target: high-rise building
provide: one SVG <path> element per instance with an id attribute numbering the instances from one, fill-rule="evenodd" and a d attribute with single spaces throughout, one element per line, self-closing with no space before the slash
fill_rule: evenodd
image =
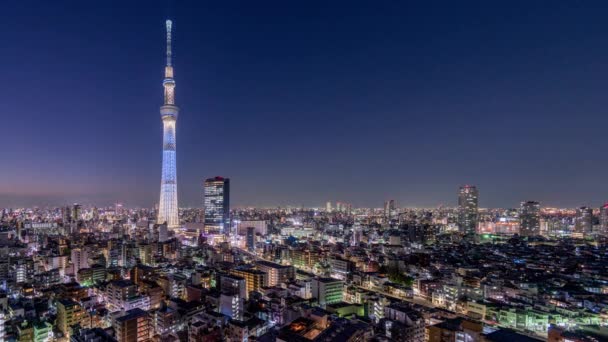
<path id="1" fill-rule="evenodd" d="M 159 242 L 163 242 L 167 240 L 168 238 L 168 236 L 167 225 L 163 224 L 159 224 L 161 225 L 158 225 L 158 240 Z"/>
<path id="2" fill-rule="evenodd" d="M 254 291 L 258 291 L 267 284 L 267 274 L 259 270 L 251 268 L 235 268 L 230 270 L 231 274 L 241 277 L 245 279 L 246 289 L 246 295 L 248 296 L 250 292 Z"/>
<path id="3" fill-rule="evenodd" d="M 527 201 L 521 203 L 520 210 L 520 235 L 525 236 L 533 236 L 540 235 L 540 206 L 539 202 L 533 201 Z"/>
<path id="4" fill-rule="evenodd" d="M 229 294 L 221 293 L 220 295 L 219 308 L 218 306 L 219 312 L 235 320 L 241 320 L 243 316 L 244 306 L 244 299 L 237 294 Z"/>
<path id="5" fill-rule="evenodd" d="M 139 254 L 139 258 L 142 264 L 147 265 L 152 265 L 153 258 L 154 254 L 153 247 L 151 244 L 140 244 L 138 254 Z"/>
<path id="6" fill-rule="evenodd" d="M 74 204 L 72 208 L 72 219 L 75 221 L 79 221 L 82 217 L 82 206 L 79 204 Z"/>
<path id="7" fill-rule="evenodd" d="M 247 229 L 246 242 L 246 246 L 249 251 L 253 252 L 255 249 L 255 227 L 248 227 Z"/>
<path id="8" fill-rule="evenodd" d="M 586 236 L 591 235 L 592 233 L 593 216 L 592 209 L 588 207 L 581 207 L 576 210 L 575 227 L 574 232 L 578 234 L 582 234 Z"/>
<path id="9" fill-rule="evenodd" d="M 328 261 L 330 268 L 331 276 L 337 279 L 345 280 L 348 276 L 355 268 L 354 263 L 350 261 L 350 260 L 335 256 L 329 258 Z"/>
<path id="10" fill-rule="evenodd" d="M 161 117 L 163 125 L 163 144 L 162 167 L 161 185 L 159 207 L 157 219 L 157 223 L 161 224 L 166 223 L 170 229 L 179 227 L 177 188 L 176 165 L 176 122 L 178 115 L 179 109 L 175 104 L 175 85 L 172 61 L 171 38 L 172 21 L 167 19 L 166 24 L 166 37 L 167 47 L 166 56 L 165 77 L 163 81 L 164 93 L 164 103 L 160 110 Z"/>
<path id="11" fill-rule="evenodd" d="M 394 217 L 395 213 L 396 215 L 396 210 L 395 201 L 392 199 L 384 202 L 384 214 L 385 220 L 390 222 Z"/>
<path id="12" fill-rule="evenodd" d="M 255 228 L 255 233 L 258 233 L 263 236 L 267 235 L 268 229 L 269 221 L 265 220 L 246 220 L 242 221 L 236 221 L 236 230 L 238 234 L 246 234 L 249 227 Z"/>
<path id="13" fill-rule="evenodd" d="M 94 206 L 92 214 L 92 219 L 96 221 L 99 220 L 99 210 L 96 206 L 95 208 Z"/>
<path id="14" fill-rule="evenodd" d="M 221 313 L 230 317 L 238 320 L 242 319 L 243 310 L 245 298 L 247 298 L 247 290 L 245 278 L 239 276 L 226 274 L 219 277 L 221 297 L 220 298 L 220 305 L 219 309 Z"/>
<path id="15" fill-rule="evenodd" d="M 326 204 L 326 211 L 327 213 L 331 213 L 332 211 L 332 205 L 330 201 L 327 201 Z"/>
<path id="16" fill-rule="evenodd" d="M 84 319 L 86 318 L 86 313 L 80 304 L 70 299 L 59 299 L 56 306 L 57 308 L 57 328 L 65 335 L 69 335 L 71 332 L 71 327 L 77 324 L 82 324 Z"/>
<path id="17" fill-rule="evenodd" d="M 5 341 L 5 320 L 6 320 L 4 312 L 1 309 L 0 312 L 0 341 Z"/>
<path id="18" fill-rule="evenodd" d="M 256 262 L 256 268 L 261 271 L 265 272 L 267 275 L 267 286 L 276 286 L 280 284 L 295 279 L 295 268 L 292 266 L 276 264 L 276 263 L 261 260 Z"/>
<path id="19" fill-rule="evenodd" d="M 220 292 L 226 294 L 235 294 L 242 298 L 246 298 L 247 292 L 246 279 L 240 276 L 232 274 L 221 274 L 219 277 L 219 284 Z"/>
<path id="20" fill-rule="evenodd" d="M 3 311 L 0 311 L 0 341 L 4 341 L 5 339 L 5 316 Z"/>
<path id="21" fill-rule="evenodd" d="M 460 186 L 458 200 L 458 224 L 460 232 L 466 235 L 472 235 L 476 233 L 478 222 L 478 189 L 474 186 L 466 185 L 461 187 Z"/>
<path id="22" fill-rule="evenodd" d="M 350 242 L 351 247 L 352 246 L 358 246 L 361 241 L 361 240 L 363 233 L 360 225 L 355 225 L 352 230 L 352 234 Z"/>
<path id="23" fill-rule="evenodd" d="M 352 210 L 352 204 L 341 202 L 336 202 L 336 211 L 340 213 L 351 214 Z"/>
<path id="24" fill-rule="evenodd" d="M 20 258 L 11 261 L 12 266 L 14 270 L 14 275 L 15 279 L 18 284 L 31 281 L 34 274 L 34 262 L 32 258 Z"/>
<path id="25" fill-rule="evenodd" d="M 124 316 L 117 317 L 114 322 L 113 326 L 116 332 L 116 338 L 118 342 L 142 342 L 149 341 L 149 322 L 148 313 L 141 309 L 137 308 L 125 312 Z"/>
<path id="26" fill-rule="evenodd" d="M 608 235 L 608 203 L 605 203 L 600 209 L 600 234 L 604 235 Z"/>
<path id="27" fill-rule="evenodd" d="M 136 296 L 137 292 L 137 285 L 131 281 L 127 280 L 116 280 L 109 283 L 105 289 L 105 294 L 107 306 L 113 310 L 120 310 L 125 307 L 125 303 L 128 299 Z"/>
<path id="28" fill-rule="evenodd" d="M 211 232 L 228 234 L 230 229 L 230 182 L 228 178 L 218 177 L 206 179 L 204 185 L 204 199 L 205 221 L 205 233 Z"/>
<path id="29" fill-rule="evenodd" d="M 115 203 L 114 208 L 115 215 L 119 216 L 123 214 L 123 204 L 121 203 Z"/>
<path id="30" fill-rule="evenodd" d="M 109 240 L 107 243 L 107 248 L 102 251 L 105 257 L 106 263 L 106 267 L 116 267 L 120 266 L 120 262 L 122 258 L 122 240 Z"/>
<path id="31" fill-rule="evenodd" d="M 316 298 L 320 306 L 324 309 L 327 304 L 329 304 L 340 302 L 343 300 L 344 287 L 344 283 L 340 280 L 331 278 L 314 278 L 312 281 L 312 296 Z"/>
<path id="32" fill-rule="evenodd" d="M 64 207 L 62 207 L 62 219 L 64 226 L 66 226 L 71 222 L 72 218 L 71 212 L 72 212 L 71 208 L 68 206 Z"/>
<path id="33" fill-rule="evenodd" d="M 75 248 L 71 250 L 71 261 L 74 266 L 74 274 L 77 274 L 80 269 L 87 268 L 89 267 L 88 262 L 88 253 L 86 249 L 80 248 Z"/>

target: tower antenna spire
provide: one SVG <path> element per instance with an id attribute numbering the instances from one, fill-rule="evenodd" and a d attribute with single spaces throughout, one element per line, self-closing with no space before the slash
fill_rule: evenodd
<path id="1" fill-rule="evenodd" d="M 171 47 L 172 35 L 171 37 L 172 31 L 172 21 L 168 19 L 166 21 L 166 45 L 167 43 L 166 52 L 166 65 L 171 67 L 172 63 L 172 52 Z"/>
<path id="2" fill-rule="evenodd" d="M 166 40 L 167 46 L 166 57 L 165 76 L 163 80 L 164 96 L 164 104 L 160 107 L 160 112 L 163 125 L 163 144 L 161 186 L 157 223 L 162 224 L 166 223 L 169 229 L 174 229 L 179 227 L 177 188 L 176 165 L 176 121 L 179 113 L 179 109 L 175 104 L 175 81 L 173 77 L 171 38 L 172 20 L 166 20 Z"/>

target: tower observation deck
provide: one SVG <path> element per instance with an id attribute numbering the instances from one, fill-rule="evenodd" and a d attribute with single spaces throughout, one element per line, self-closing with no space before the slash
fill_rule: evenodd
<path id="1" fill-rule="evenodd" d="M 179 227 L 177 191 L 176 162 L 176 121 L 179 113 L 179 109 L 175 104 L 175 83 L 172 62 L 172 20 L 166 20 L 166 57 L 165 76 L 163 81 L 164 95 L 164 103 L 160 108 L 160 112 L 163 125 L 162 171 L 161 182 L 159 207 L 157 219 L 157 223 L 162 224 L 166 223 L 169 228 L 175 228 Z"/>

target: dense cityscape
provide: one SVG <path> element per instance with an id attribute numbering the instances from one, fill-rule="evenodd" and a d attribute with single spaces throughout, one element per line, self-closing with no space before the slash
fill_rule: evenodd
<path id="1" fill-rule="evenodd" d="M 542 208 L 538 202 L 526 201 L 517 209 L 478 208 L 480 193 L 476 186 L 462 186 L 458 193 L 458 206 L 451 208 L 399 208 L 392 199 L 379 208 L 354 208 L 346 202 L 328 202 L 320 208 L 230 208 L 229 178 L 215 177 L 204 181 L 204 209 L 179 209 L 179 228 L 169 229 L 166 224 L 157 224 L 157 209 L 126 208 L 119 204 L 107 208 L 86 207 L 76 204 L 58 208 L 2 209 L 2 240 L 2 333 L 5 341 L 237 341 L 482 341 L 600 341 L 606 338 L 608 278 L 607 260 L 608 204 L 596 209 L 584 207 L 574 209 Z"/>
<path id="2" fill-rule="evenodd" d="M 223 176 L 201 175 L 197 189 L 201 204 L 190 209 L 179 205 L 176 130 L 179 111 L 175 89 L 180 72 L 173 67 L 173 21 L 165 20 L 163 96 L 160 111 L 163 132 L 160 192 L 151 209 L 119 203 L 109 206 L 66 202 L 60 206 L 0 207 L 0 341 L 134 342 L 258 341 L 262 342 L 385 341 L 475 342 L 506 341 L 593 342 L 608 341 L 608 203 L 568 208 L 549 207 L 533 198 L 523 198 L 509 208 L 484 208 L 485 189 L 477 184 L 453 184 L 453 198 L 441 199 L 450 205 L 427 208 L 407 207 L 390 198 L 373 208 L 354 207 L 355 198 L 329 198 L 318 206 L 240 207 L 231 205 L 231 195 L 239 181 L 227 173 Z"/>

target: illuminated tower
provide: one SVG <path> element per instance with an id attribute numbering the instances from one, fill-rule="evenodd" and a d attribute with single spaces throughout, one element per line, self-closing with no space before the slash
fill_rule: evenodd
<path id="1" fill-rule="evenodd" d="M 476 234 L 478 222 L 478 198 L 479 194 L 477 188 L 474 186 L 466 185 L 459 188 L 458 205 L 458 222 L 459 230 L 466 235 L 470 236 Z"/>
<path id="2" fill-rule="evenodd" d="M 166 24 L 167 34 L 166 32 L 167 47 L 166 56 L 165 77 L 163 81 L 164 93 L 164 104 L 160 108 L 160 112 L 163 125 L 163 141 L 162 172 L 160 196 L 159 207 L 157 221 L 160 224 L 167 223 L 168 228 L 175 228 L 179 226 L 178 211 L 177 188 L 176 165 L 176 124 L 179 108 L 175 105 L 174 96 L 175 82 L 173 78 L 173 74 L 171 44 L 171 35 L 172 21 L 167 19 Z"/>

